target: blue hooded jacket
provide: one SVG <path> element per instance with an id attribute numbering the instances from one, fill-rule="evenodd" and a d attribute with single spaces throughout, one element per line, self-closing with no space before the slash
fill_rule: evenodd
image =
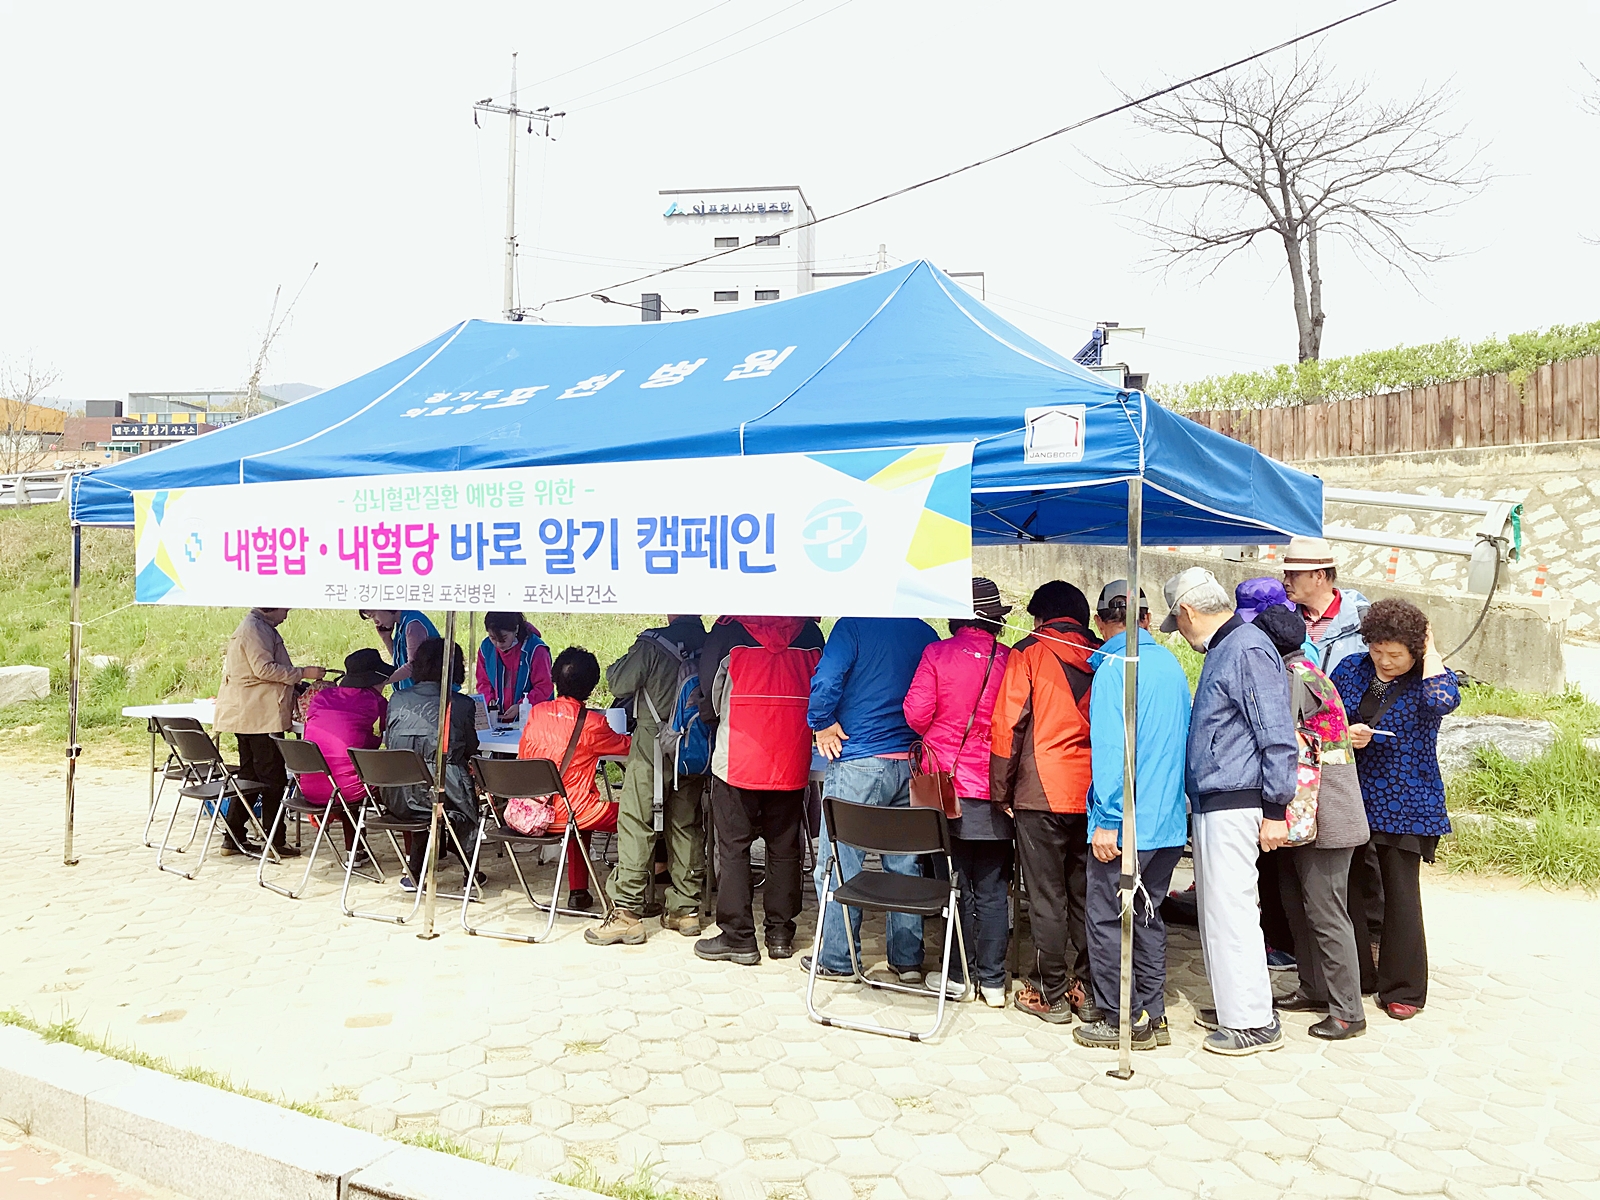
<path id="1" fill-rule="evenodd" d="M 825 729 L 837 720 L 847 737 L 840 754 L 840 761 L 907 752 L 918 737 L 905 720 L 903 703 L 926 647 L 940 639 L 927 622 L 913 618 L 846 618 L 839 619 L 832 629 L 812 681 L 807 721 L 812 730 Z"/>
<path id="2" fill-rule="evenodd" d="M 1176 657 L 1143 628 L 1138 637 L 1138 713 L 1136 749 L 1136 847 L 1140 851 L 1183 846 L 1187 838 L 1184 767 L 1191 703 L 1186 674 Z M 1095 671 L 1090 702 L 1090 727 L 1094 782 L 1089 796 L 1088 830 L 1091 840 L 1096 829 L 1116 829 L 1120 833 L 1123 818 L 1124 772 L 1124 659 L 1126 632 L 1112 636 L 1090 659 Z"/>

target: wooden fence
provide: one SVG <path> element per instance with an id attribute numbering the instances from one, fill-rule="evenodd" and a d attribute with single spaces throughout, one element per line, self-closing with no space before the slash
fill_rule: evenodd
<path id="1" fill-rule="evenodd" d="M 1185 414 L 1205 426 L 1251 445 L 1274 458 L 1293 461 L 1489 446 L 1506 446 L 1600 438 L 1600 355 L 1543 365 L 1524 380 L 1520 392 L 1506 374 L 1488 375 L 1450 383 L 1337 402 L 1278 408 L 1200 411 Z"/>

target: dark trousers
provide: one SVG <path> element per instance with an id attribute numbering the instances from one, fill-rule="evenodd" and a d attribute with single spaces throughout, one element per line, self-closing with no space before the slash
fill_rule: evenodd
<path id="1" fill-rule="evenodd" d="M 239 753 L 239 778 L 260 784 L 263 789 L 257 796 L 261 805 L 261 822 L 264 830 L 270 830 L 279 810 L 287 783 L 286 768 L 270 734 L 242 734 L 235 734 Z M 246 811 L 234 797 L 227 805 L 226 822 L 236 838 L 244 840 L 246 828 Z M 282 848 L 286 831 L 280 828 L 275 843 Z"/>
<path id="2" fill-rule="evenodd" d="M 1053 1004 L 1065 994 L 1072 980 L 1089 981 L 1089 960 L 1085 913 L 1086 863 L 1088 857 L 1086 813 L 1066 814 L 1019 809 L 1014 813 L 1017 851 L 1029 900 L 1030 922 L 1035 951 L 1033 981 L 1046 1001 Z"/>
<path id="3" fill-rule="evenodd" d="M 758 835 L 766 844 L 766 875 L 764 889 L 765 930 L 768 937 L 779 932 L 792 940 L 801 906 L 802 883 L 800 833 L 804 812 L 804 789 L 776 791 L 739 788 L 713 777 L 711 806 L 718 846 L 718 880 L 716 921 L 724 938 L 739 948 L 756 947 L 750 850 Z"/>
<path id="4" fill-rule="evenodd" d="M 1143 888 L 1134 892 L 1133 947 L 1131 1013 L 1136 1025 L 1141 1011 L 1157 1022 L 1165 1015 L 1164 994 L 1166 979 L 1166 930 L 1159 906 L 1169 890 L 1172 874 L 1181 856 L 1181 847 L 1168 847 L 1138 852 L 1139 866 Z M 1113 1025 L 1119 1022 L 1121 966 L 1121 898 L 1118 886 L 1123 862 L 1120 854 L 1110 862 L 1101 862 L 1090 852 L 1086 865 L 1086 920 L 1094 998 Z"/>
<path id="5" fill-rule="evenodd" d="M 1348 848 L 1324 848 L 1313 843 L 1261 856 L 1281 858 L 1279 874 L 1283 905 L 1295 930 L 1297 971 L 1301 991 L 1312 999 L 1329 1003 L 1331 1016 L 1347 1021 L 1364 1020 L 1359 981 L 1357 938 L 1350 915 L 1347 891 L 1352 850 Z"/>
<path id="6" fill-rule="evenodd" d="M 1370 842 L 1353 850 L 1348 883 L 1348 904 L 1353 927 L 1359 943 L 1376 943 L 1382 938 L 1383 890 L 1378 864 L 1376 847 Z M 1363 993 L 1369 993 L 1376 988 L 1375 973 L 1370 978 L 1364 975 Z"/>
<path id="7" fill-rule="evenodd" d="M 1014 846 L 1010 840 L 975 840 L 952 838 L 952 850 L 960 891 L 960 920 L 967 953 L 967 969 L 981 986 L 1000 987 L 1004 985 L 1009 934 L 1009 895 L 1013 872 Z M 952 981 L 964 980 L 963 966 L 953 953 L 949 974 Z"/>
<path id="8" fill-rule="evenodd" d="M 1281 855 L 1262 853 L 1257 857 L 1257 871 L 1261 926 L 1266 942 L 1272 949 L 1293 955 L 1300 954 L 1293 922 L 1288 917 L 1282 895 L 1282 875 L 1293 871 Z"/>
<path id="9" fill-rule="evenodd" d="M 1427 1002 L 1428 962 L 1420 890 L 1420 855 L 1391 846 L 1373 843 L 1368 848 L 1375 851 L 1377 879 L 1370 879 L 1372 860 L 1358 848 L 1352 862 L 1351 893 L 1354 898 L 1358 878 L 1368 895 L 1381 880 L 1383 921 L 1379 956 L 1374 965 L 1369 941 L 1358 926 L 1357 952 L 1363 993 L 1376 992 L 1380 1004 L 1400 1003 L 1420 1008 Z"/>

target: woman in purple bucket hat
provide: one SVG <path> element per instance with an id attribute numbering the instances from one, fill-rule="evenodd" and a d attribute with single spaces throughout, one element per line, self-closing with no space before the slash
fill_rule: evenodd
<path id="1" fill-rule="evenodd" d="M 1282 580 L 1274 577 L 1258 577 L 1242 581 L 1235 589 L 1236 612 L 1242 620 L 1253 623 L 1260 613 L 1273 606 L 1294 607 L 1289 603 Z M 1303 645 L 1307 655 L 1313 662 L 1319 661 L 1316 649 L 1308 636 Z"/>

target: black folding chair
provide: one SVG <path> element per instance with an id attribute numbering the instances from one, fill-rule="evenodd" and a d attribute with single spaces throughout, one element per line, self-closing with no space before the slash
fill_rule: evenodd
<path id="1" fill-rule="evenodd" d="M 432 792 L 434 777 L 422 755 L 414 749 L 350 749 L 346 751 L 364 788 L 356 823 L 356 848 L 366 847 L 375 864 L 378 856 L 367 836 L 370 830 L 385 833 L 404 870 L 406 858 L 395 837 L 396 833 L 427 836 L 428 844 L 419 878 L 414 879 L 415 899 L 409 913 L 402 915 L 352 909 L 348 895 L 355 861 L 354 854 L 345 858 L 345 881 L 339 898 L 344 915 L 404 925 L 417 914 L 425 894 L 427 871 L 437 858 L 439 847 L 434 836 L 431 817 L 396 817 L 381 803 L 384 788 L 422 787 Z M 450 838 L 462 863 L 468 862 L 447 816 L 441 822 L 444 831 Z M 469 872 L 462 896 L 440 893 L 443 898 L 454 899 L 472 896 L 474 875 Z"/>
<path id="2" fill-rule="evenodd" d="M 253 798 L 265 790 L 263 784 L 239 778 L 235 768 L 225 762 L 212 737 L 202 730 L 164 726 L 162 731 L 185 773 L 185 783 L 175 804 L 157 855 L 157 866 L 163 870 L 192 880 L 203 865 L 219 822 L 223 822 L 225 835 L 240 853 L 248 853 L 225 821 L 224 815 L 230 805 L 238 804 L 244 813 L 246 826 L 262 837 L 263 854 L 277 858 L 254 811 Z M 184 798 L 195 800 L 197 804 L 195 831 L 208 808 L 210 817 L 205 839 L 193 869 L 186 872 L 164 861 Z M 196 835 L 192 832 L 186 849 Z"/>
<path id="3" fill-rule="evenodd" d="M 832 902 L 874 912 L 902 912 L 927 918 L 944 917 L 946 924 L 940 980 L 949 981 L 952 944 L 960 951 L 964 980 L 961 1001 L 974 996 L 959 917 L 959 889 L 946 817 L 939 809 L 865 805 L 824 796 L 823 811 L 832 847 L 825 870 L 826 882 L 818 917 L 805 1000 L 810 1018 L 822 1024 L 922 1041 L 938 1032 L 942 1024 L 948 993 L 948 982 L 936 990 L 871 979 L 864 975 L 847 919 L 844 930 L 855 983 L 878 989 L 937 998 L 936 1016 L 932 1025 L 925 1033 L 820 1013 L 814 1002 L 826 908 Z M 842 844 L 882 855 L 942 855 L 948 869 L 948 880 L 865 870 L 844 881 L 836 847 Z"/>
<path id="4" fill-rule="evenodd" d="M 271 736 L 290 776 L 291 785 L 269 831 L 269 843 L 290 813 L 310 819 L 317 830 L 300 884 L 291 889 L 265 879 L 266 856 L 258 862 L 258 885 L 296 900 L 304 893 L 321 846 L 326 839 L 342 872 L 346 866 L 345 857 L 328 827 L 336 823 L 340 813 L 354 826 L 356 820 L 317 743 L 302 739 L 288 739 L 278 735 Z M 303 775 L 327 775 L 333 793 L 326 804 L 313 803 L 305 797 L 300 781 Z M 358 870 L 364 878 L 374 878 Z M 381 874 L 373 881 L 382 882 Z"/>
<path id="5" fill-rule="evenodd" d="M 199 721 L 193 718 L 160 718 L 152 716 L 148 720 L 148 729 L 151 736 L 150 797 L 147 821 L 143 835 L 143 846 L 155 849 L 160 843 L 152 839 L 152 831 L 167 781 L 185 781 L 187 772 L 162 732 L 163 727 L 203 730 Z M 164 765 L 157 762 L 157 737 L 168 750 Z"/>
<path id="6" fill-rule="evenodd" d="M 523 889 L 534 908 L 549 915 L 543 932 L 536 935 L 512 933 L 469 924 L 467 903 L 462 905 L 462 926 L 466 933 L 534 944 L 550 937 L 557 914 L 603 920 L 613 908 L 605 887 L 599 889 L 603 906 L 601 913 L 559 907 L 557 903 L 566 873 L 569 852 L 577 851 L 592 875 L 597 874 L 583 842 L 556 763 L 547 759 L 510 760 L 478 756 L 470 764 L 487 801 L 481 815 L 472 868 L 474 875 L 485 842 L 502 846 Z M 511 798 L 558 797 L 568 816 L 564 830 L 560 834 L 526 835 L 512 828 L 504 818 L 505 805 Z M 560 845 L 550 901 L 544 904 L 534 894 L 517 857 L 517 848 Z"/>

